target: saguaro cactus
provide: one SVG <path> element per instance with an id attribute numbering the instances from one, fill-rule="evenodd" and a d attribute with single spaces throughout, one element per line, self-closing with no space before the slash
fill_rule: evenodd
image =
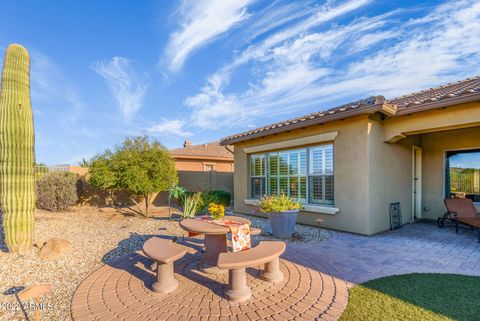
<path id="1" fill-rule="evenodd" d="M 4 61 L 2 76 L 0 99 L 0 210 L 2 211 L 5 240 L 7 246 L 11 252 L 19 252 L 32 247 L 34 234 L 35 180 L 34 134 L 33 117 L 30 98 L 30 61 L 28 51 L 23 47 L 13 43 L 7 48 Z"/>

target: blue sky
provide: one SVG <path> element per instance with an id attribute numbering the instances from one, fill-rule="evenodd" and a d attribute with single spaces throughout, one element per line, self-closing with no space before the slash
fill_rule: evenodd
<path id="1" fill-rule="evenodd" d="M 450 157 L 450 167 L 469 168 L 473 168 L 480 169 L 480 151 L 471 151 L 473 152 L 469 153 L 458 154 Z"/>
<path id="2" fill-rule="evenodd" d="M 35 119 L 37 161 L 49 164 L 76 163 L 118 143 L 126 136 L 147 134 L 158 139 L 169 148 L 178 147 L 187 138 L 196 143 L 215 141 L 225 136 L 283 119 L 321 110 L 372 95 L 383 95 L 387 98 L 480 74 L 480 3 L 476 1 L 390 1 L 386 0 L 278 1 L 243 0 L 227 1 L 200 0 L 170 1 L 30 1 L 0 1 L 0 53 L 3 58 L 5 48 L 11 43 L 20 43 L 29 50 L 31 57 L 31 93 Z"/>

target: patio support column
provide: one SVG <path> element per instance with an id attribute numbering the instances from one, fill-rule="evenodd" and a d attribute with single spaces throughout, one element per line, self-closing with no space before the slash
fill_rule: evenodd
<path id="1" fill-rule="evenodd" d="M 280 282 L 283 280 L 283 274 L 280 270 L 279 263 L 279 257 L 277 257 L 273 260 L 265 264 L 264 270 L 261 275 L 261 278 L 266 281 L 269 282 L 275 283 Z"/>
<path id="2" fill-rule="evenodd" d="M 177 288 L 179 283 L 174 277 L 174 263 L 172 262 L 167 264 L 163 264 L 157 261 L 157 279 L 155 283 L 153 283 L 152 287 L 154 291 L 161 294 L 165 294 L 173 291 Z"/>
<path id="3" fill-rule="evenodd" d="M 229 269 L 229 288 L 225 293 L 228 300 L 235 302 L 241 302 L 245 301 L 251 297 L 251 289 L 247 286 L 246 279 L 246 269 L 244 268 Z"/>

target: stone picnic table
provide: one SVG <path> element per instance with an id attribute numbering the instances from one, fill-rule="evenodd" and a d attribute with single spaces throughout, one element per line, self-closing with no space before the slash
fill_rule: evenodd
<path id="1" fill-rule="evenodd" d="M 202 269 L 204 273 L 215 274 L 223 273 L 224 271 L 219 269 L 216 265 L 220 253 L 224 253 L 228 252 L 227 241 L 227 234 L 230 233 L 230 228 L 225 226 L 218 225 L 210 222 L 194 219 L 186 219 L 180 222 L 180 227 L 190 233 L 195 234 L 204 235 L 205 239 L 204 241 L 205 251 L 203 259 L 203 265 Z M 250 225 L 252 223 L 247 219 L 235 216 L 226 216 L 225 219 Z"/>

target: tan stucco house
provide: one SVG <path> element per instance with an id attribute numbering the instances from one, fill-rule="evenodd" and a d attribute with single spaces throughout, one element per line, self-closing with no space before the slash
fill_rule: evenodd
<path id="1" fill-rule="evenodd" d="M 225 172 L 233 172 L 234 165 L 233 164 L 233 146 L 221 146 L 219 142 L 215 142 L 193 145 L 190 141 L 186 140 L 183 145 L 183 147 L 170 150 L 170 155 L 174 158 L 177 171 L 187 171 L 206 172 L 210 171 Z"/>
<path id="2" fill-rule="evenodd" d="M 419 219 L 435 219 L 445 212 L 443 201 L 445 197 L 457 193 L 480 202 L 480 77 L 476 77 L 388 100 L 381 96 L 377 96 L 223 138 L 221 145 L 234 145 L 234 211 L 242 213 L 253 213 L 261 195 L 284 192 L 300 200 L 305 205 L 298 218 L 299 223 L 314 224 L 317 218 L 321 218 L 325 227 L 368 235 L 390 229 L 390 203 L 400 202 L 403 224 Z"/>

